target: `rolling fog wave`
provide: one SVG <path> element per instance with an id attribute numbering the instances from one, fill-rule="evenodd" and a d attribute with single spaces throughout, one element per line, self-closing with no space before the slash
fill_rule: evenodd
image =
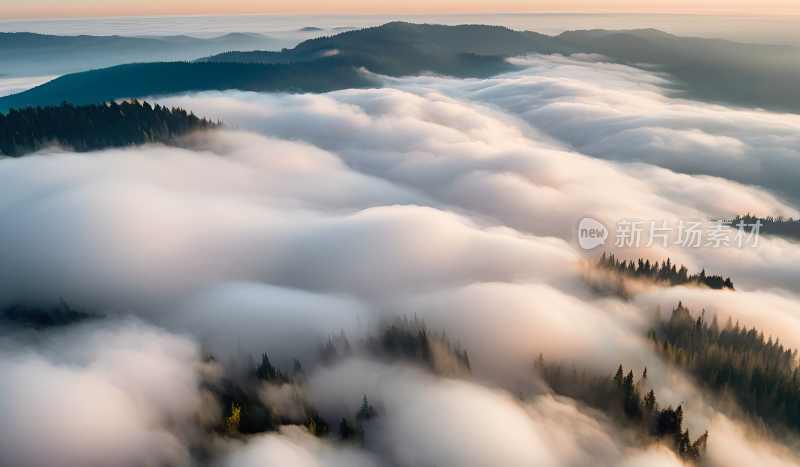
<path id="1" fill-rule="evenodd" d="M 786 176 L 796 174 L 798 117 L 727 108 L 672 98 L 662 87 L 669 77 L 587 60 L 533 57 L 520 61 L 527 69 L 488 80 L 457 80 L 433 77 L 386 80 L 386 88 L 297 95 L 215 92 L 156 99 L 242 128 L 191 135 L 176 148 L 154 145 L 81 154 L 52 150 L 0 162 L 0 301 L 50 304 L 62 298 L 75 307 L 105 312 L 105 320 L 51 330 L 43 336 L 5 334 L 0 337 L 0 365 L 10 377 L 0 381 L 0 455 L 18 465 L 142 465 L 190 465 L 194 432 L 187 420 L 199 412 L 215 412 L 196 385 L 206 369 L 197 358 L 200 346 L 226 359 L 240 345 L 254 356 L 266 352 L 283 368 L 295 358 L 310 360 L 322 336 L 344 330 L 351 336 L 372 332 L 381 316 L 419 314 L 431 329 L 445 329 L 470 350 L 474 379 L 438 379 L 415 369 L 352 359 L 334 367 L 309 370 L 320 412 L 334 421 L 343 403 L 355 408 L 364 393 L 379 395 L 388 408 L 369 451 L 343 447 L 291 427 L 242 441 L 215 440 L 214 460 L 221 465 L 682 465 L 670 450 L 637 446 L 609 418 L 570 399 L 543 393 L 530 369 L 537 355 L 611 373 L 619 363 L 638 372 L 646 366 L 662 403 L 695 408 L 686 423 L 695 436 L 709 429 L 709 465 L 751 465 L 756 458 L 774 465 L 795 465 L 793 455 L 723 415 L 691 379 L 664 364 L 645 340 L 656 304 L 669 311 L 681 300 L 691 309 L 744 320 L 794 347 L 800 347 L 800 246 L 766 236 L 758 249 L 605 248 L 623 258 L 663 259 L 732 276 L 738 290 L 642 288 L 630 301 L 598 294 L 583 280 L 581 260 L 600 256 L 580 250 L 572 234 L 578 220 L 588 213 L 612 223 L 621 218 L 659 219 L 728 218 L 741 214 L 798 216 L 797 194 Z M 39 440 L 35 451 L 12 441 L 16 435 Z M 82 397 L 69 411 L 54 410 L 77 393 Z M 45 430 L 32 421 L 47 419 Z"/>

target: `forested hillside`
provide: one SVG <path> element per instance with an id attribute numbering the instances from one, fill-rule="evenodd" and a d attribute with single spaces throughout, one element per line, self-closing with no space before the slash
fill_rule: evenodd
<path id="1" fill-rule="evenodd" d="M 680 302 L 667 322 L 659 322 L 658 327 L 650 332 L 650 338 L 656 350 L 667 361 L 685 368 L 714 391 L 733 394 L 743 409 L 762 418 L 771 425 L 786 425 L 796 429 L 800 428 L 800 382 L 797 363 L 798 350 L 782 346 L 778 337 L 768 336 L 754 327 L 750 329 L 740 325 L 738 321 L 734 324 L 730 318 L 724 326 L 720 326 L 715 315 L 710 323 L 706 320 L 704 310 L 695 320 L 687 309 Z"/>
<path id="2" fill-rule="evenodd" d="M 177 137 L 195 131 L 216 128 L 218 124 L 179 108 L 153 107 L 149 103 L 132 100 L 118 104 L 113 101 L 109 104 L 92 104 L 77 106 L 65 102 L 58 106 L 34 107 L 11 109 L 7 115 L 0 114 L 0 155 L 16 157 L 50 146 L 56 146 L 77 151 L 83 151 L 159 142 L 169 144 Z"/>
<path id="3" fill-rule="evenodd" d="M 766 336 L 755 328 L 749 329 L 730 319 L 722 327 L 715 316 L 708 323 L 703 310 L 695 320 L 687 308 L 679 303 L 667 321 L 663 321 L 657 311 L 656 324 L 648 333 L 655 352 L 669 364 L 682 368 L 708 389 L 719 395 L 731 395 L 747 416 L 760 419 L 773 429 L 785 428 L 800 429 L 800 378 L 798 374 L 798 350 L 782 346 L 778 337 Z M 648 391 L 647 368 L 643 369 L 641 377 L 637 380 L 630 369 L 626 375 L 621 365 L 614 376 L 587 376 L 587 370 L 578 371 L 577 367 L 564 368 L 562 364 L 547 365 L 541 353 L 534 363 L 534 369 L 554 392 L 582 401 L 591 406 L 603 410 L 632 427 L 645 439 L 661 439 L 685 460 L 694 463 L 700 463 L 708 432 L 693 441 L 688 431 L 682 428 L 683 407 L 659 407 L 657 396 L 652 389 Z"/>
<path id="4" fill-rule="evenodd" d="M 75 104 L 95 103 L 133 96 L 165 95 L 194 91 L 234 89 L 261 92 L 326 92 L 341 89 L 379 86 L 381 82 L 370 73 L 397 77 L 415 75 L 425 71 L 462 78 L 473 77 L 488 77 L 513 68 L 500 56 L 483 56 L 471 53 L 460 53 L 434 43 L 417 34 L 392 25 L 342 33 L 335 36 L 305 41 L 293 49 L 280 52 L 238 52 L 191 62 L 136 63 L 66 75 L 25 92 L 0 98 L 0 109 L 38 105 L 55 105 L 65 100 Z"/>
<path id="5" fill-rule="evenodd" d="M 585 369 L 579 374 L 575 366 L 567 370 L 560 365 L 547 366 L 541 353 L 534 363 L 534 370 L 550 387 L 554 392 L 582 401 L 590 406 L 604 411 L 624 425 L 645 444 L 660 441 L 670 448 L 686 462 L 697 465 L 702 463 L 702 457 L 709 435 L 707 431 L 693 441 L 688 429 L 683 428 L 684 411 L 680 405 L 676 408 L 669 406 L 665 408 L 660 407 L 654 389 L 644 394 L 647 383 L 647 368 L 643 370 L 641 378 L 636 381 L 632 370 L 625 374 L 623 367 L 619 366 L 614 377 L 607 376 L 587 377 Z"/>

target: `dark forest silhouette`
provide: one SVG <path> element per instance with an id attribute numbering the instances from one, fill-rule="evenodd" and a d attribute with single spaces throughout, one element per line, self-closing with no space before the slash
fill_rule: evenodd
<path id="1" fill-rule="evenodd" d="M 620 261 L 612 254 L 607 257 L 605 252 L 597 262 L 600 268 L 614 272 L 624 277 L 647 280 L 672 286 L 685 285 L 704 285 L 714 289 L 724 289 L 735 290 L 730 278 L 723 279 L 721 275 L 707 275 L 704 268 L 701 272 L 692 275 L 688 275 L 688 270 L 683 264 L 678 268 L 669 258 L 659 264 L 656 260 L 652 263 L 648 260 L 641 258 L 636 261 Z"/>
<path id="2" fill-rule="evenodd" d="M 632 429 L 644 443 L 661 442 L 668 446 L 685 461 L 700 465 L 708 437 L 707 431 L 692 442 L 689 430 L 683 428 L 683 406 L 660 408 L 655 393 L 652 389 L 647 394 L 642 394 L 647 382 L 647 368 L 643 370 L 642 376 L 637 382 L 631 369 L 626 375 L 621 364 L 614 376 L 603 376 L 588 378 L 585 370 L 579 374 L 574 366 L 568 370 L 564 370 L 562 365 L 547 366 L 541 353 L 534 363 L 534 371 L 558 394 L 563 395 L 582 401 L 588 405 L 606 412 L 620 423 Z"/>
<path id="3" fill-rule="evenodd" d="M 755 327 L 748 329 L 729 318 L 725 326 L 720 326 L 715 315 L 709 323 L 705 318 L 705 311 L 701 312 L 697 319 L 693 318 L 688 309 L 679 302 L 668 321 L 659 323 L 649 334 L 655 349 L 666 361 L 685 368 L 712 390 L 733 395 L 744 410 L 760 417 L 773 426 L 786 425 L 793 428 L 800 428 L 800 378 L 798 374 L 797 349 L 784 347 L 778 338 L 765 337 L 763 331 L 758 331 Z"/>
<path id="4" fill-rule="evenodd" d="M 170 144 L 179 136 L 195 131 L 215 128 L 221 125 L 179 108 L 169 108 L 138 101 L 134 99 L 123 103 L 91 104 L 78 106 L 66 103 L 56 106 L 10 109 L 7 115 L 0 114 L 0 155 L 19 156 L 45 148 L 55 146 L 80 152 L 115 147 L 121 147 L 156 142 Z"/>
<path id="5" fill-rule="evenodd" d="M 730 220 L 732 226 L 736 226 L 740 221 L 744 221 L 745 226 L 744 230 L 749 232 L 753 229 L 748 225 L 753 225 L 758 221 L 762 225 L 759 229 L 759 235 L 772 235 L 795 239 L 800 239 L 800 219 L 786 218 L 782 216 L 775 216 L 759 217 L 748 214 L 741 216 L 737 215 L 736 217 Z"/>

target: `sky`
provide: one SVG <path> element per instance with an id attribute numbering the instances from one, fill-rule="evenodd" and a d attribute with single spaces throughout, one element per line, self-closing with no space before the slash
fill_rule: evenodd
<path id="1" fill-rule="evenodd" d="M 204 0 L 68 0 L 1 0 L 0 19 L 66 18 L 159 15 L 256 14 L 307 13 L 390 14 L 472 13 L 495 12 L 552 12 L 575 11 L 608 12 L 659 12 L 682 13 L 747 14 L 773 14 L 800 13 L 798 2 L 791 0 L 770 0 L 757 2 L 752 0 L 656 0 L 643 2 L 639 0 L 568 0 L 564 1 L 542 0 L 503 0 L 492 2 L 485 0 L 441 0 L 434 2 L 419 0 L 389 0 L 378 2 L 367 0 L 334 1 L 328 0 L 298 0 L 293 2 L 275 1 L 238 0 L 223 2 Z"/>

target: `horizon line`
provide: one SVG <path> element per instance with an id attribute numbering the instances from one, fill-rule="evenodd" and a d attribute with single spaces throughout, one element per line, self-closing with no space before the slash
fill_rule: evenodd
<path id="1" fill-rule="evenodd" d="M 800 8 L 785 10 L 771 10 L 767 12 L 753 12 L 754 8 L 745 8 L 733 9 L 684 10 L 611 10 L 607 9 L 587 10 L 516 10 L 457 12 L 407 13 L 400 12 L 384 13 L 373 12 L 361 13 L 335 12 L 303 12 L 289 13 L 285 12 L 267 13 L 196 13 L 174 14 L 149 14 L 78 16 L 24 17 L 0 18 L 0 22 L 27 21 L 80 20 L 154 18 L 181 18 L 231 16 L 421 16 L 466 16 L 489 15 L 587 15 L 670 15 L 683 16 L 754 17 L 779 17 L 789 15 L 800 17 Z"/>

